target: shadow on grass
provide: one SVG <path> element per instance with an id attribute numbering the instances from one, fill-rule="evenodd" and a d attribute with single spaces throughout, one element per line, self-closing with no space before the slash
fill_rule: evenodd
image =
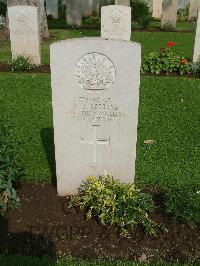
<path id="1" fill-rule="evenodd" d="M 52 180 L 51 178 L 52 184 L 56 187 L 57 187 L 56 176 L 55 156 L 54 141 L 54 133 L 53 128 L 42 128 L 40 132 L 40 136 L 42 141 L 46 156 L 49 166 L 50 172 L 51 170 Z"/>
<path id="2" fill-rule="evenodd" d="M 44 258 L 45 256 L 44 264 L 39 263 L 34 265 L 40 266 L 38 265 L 47 265 L 47 261 L 50 261 L 52 266 L 55 265 L 53 260 L 56 260 L 56 251 L 53 243 L 51 239 L 47 237 L 44 237 L 39 234 L 34 234 L 28 229 L 24 232 L 16 233 L 12 232 L 8 232 L 8 220 L 1 216 L 0 217 L 0 265 L 26 265 L 25 262 L 18 264 L 13 258 L 13 264 L 9 264 L 12 259 L 12 256 L 20 256 L 35 257 Z"/>

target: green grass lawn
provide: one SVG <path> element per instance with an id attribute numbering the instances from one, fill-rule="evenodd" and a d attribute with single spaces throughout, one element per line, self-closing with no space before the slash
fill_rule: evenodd
<path id="1" fill-rule="evenodd" d="M 199 180 L 200 172 L 200 144 L 199 140 L 200 132 L 200 110 L 198 107 L 200 104 L 200 81 L 195 79 L 163 77 L 162 78 L 146 77 L 142 77 L 140 98 L 139 119 L 136 172 L 138 182 L 152 185 L 156 184 L 162 186 L 166 184 L 174 183 L 178 180 Z M 16 129 L 13 138 L 19 145 L 21 164 L 24 165 L 25 180 L 33 182 L 50 182 L 53 169 L 53 159 L 52 116 L 51 99 L 50 78 L 50 74 L 18 74 L 8 73 L 6 74 L 0 74 L 0 104 L 5 114 L 12 122 L 12 127 Z M 148 140 L 153 139 L 157 143 L 150 145 L 144 144 L 144 140 Z"/>
<path id="2" fill-rule="evenodd" d="M 150 32 L 136 32 L 132 31 L 132 41 L 141 43 L 142 47 L 142 56 L 146 56 L 152 51 L 158 51 L 160 48 L 165 47 L 167 42 L 172 40 L 177 45 L 173 48 L 178 52 L 183 52 L 185 56 L 191 58 L 193 53 L 195 33 L 193 33 L 159 32 L 154 33 Z M 79 30 L 63 29 L 53 29 L 55 30 L 50 30 L 51 40 L 46 42 L 43 42 L 41 46 L 42 64 L 49 64 L 49 45 L 54 42 L 58 41 L 72 38 L 91 37 L 96 37 L 100 36 L 100 30 L 89 30 L 83 29 Z M 0 62 L 7 63 L 11 59 L 10 44 L 9 42 L 0 42 Z"/>
<path id="3" fill-rule="evenodd" d="M 11 256 L 0 256 L 0 265 L 5 266 L 57 266 L 68 266 L 66 265 L 73 266 L 135 266 L 144 265 L 144 262 L 143 264 L 132 262 L 127 262 L 117 261 L 111 262 L 103 260 L 93 261 L 76 260 L 68 259 L 55 261 L 45 258 L 33 258 L 29 257 Z M 155 263 L 145 263 L 145 265 L 154 266 L 165 266 L 192 265 L 196 265 L 194 264 L 180 263 L 176 262 L 178 263 L 153 262 Z"/>

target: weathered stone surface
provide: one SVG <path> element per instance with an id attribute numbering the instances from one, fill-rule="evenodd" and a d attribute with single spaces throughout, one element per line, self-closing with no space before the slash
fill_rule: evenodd
<path id="1" fill-rule="evenodd" d="M 118 39 L 126 40 L 130 40 L 131 34 L 131 8 L 126 6 L 112 5 L 108 6 L 105 6 L 101 8 L 101 37 L 105 38 Z"/>
<path id="2" fill-rule="evenodd" d="M 54 19 L 57 19 L 58 17 L 58 0 L 46 0 L 46 8 L 47 16 L 51 15 Z"/>
<path id="3" fill-rule="evenodd" d="M 130 0 L 115 0 L 115 5 L 121 5 L 130 6 Z"/>
<path id="4" fill-rule="evenodd" d="M 161 27 L 162 28 L 166 27 L 164 26 L 166 25 L 170 25 L 174 28 L 176 28 L 177 17 L 178 5 L 178 0 L 163 0 L 162 10 Z"/>
<path id="5" fill-rule="evenodd" d="M 152 16 L 157 19 L 161 19 L 162 13 L 162 8 L 163 0 L 153 0 L 153 11 Z"/>
<path id="6" fill-rule="evenodd" d="M 81 39 L 68 40 L 53 44 L 50 48 L 51 60 L 52 95 L 53 103 L 54 131 L 56 164 L 57 174 L 57 186 L 59 195 L 75 194 L 82 181 L 89 175 L 100 176 L 106 171 L 123 182 L 134 181 L 136 150 L 138 111 L 140 78 L 141 48 L 139 44 L 125 41 L 99 38 L 83 38 Z"/>
<path id="7" fill-rule="evenodd" d="M 18 5 L 22 5 L 34 6 L 38 8 L 38 16 L 40 23 L 40 36 L 43 38 L 49 38 L 48 26 L 47 21 L 46 12 L 44 6 L 44 0 L 7 0 L 7 6 L 9 7 Z M 9 23 L 8 21 L 7 23 Z M 8 33 L 9 35 L 9 32 Z"/>
<path id="8" fill-rule="evenodd" d="M 73 25 L 80 26 L 82 25 L 82 15 L 81 4 L 81 0 L 67 0 L 66 5 L 67 10 L 66 11 L 66 16 L 67 22 L 69 25 Z"/>
<path id="9" fill-rule="evenodd" d="M 40 64 L 40 39 L 39 32 L 38 17 L 37 8 L 32 6 L 23 6 L 13 6 L 8 8 L 9 25 L 10 31 L 11 49 L 12 53 L 12 57 L 14 58 L 19 55 L 23 55 L 30 58 L 36 64 Z"/>
<path id="10" fill-rule="evenodd" d="M 190 20 L 195 17 L 197 17 L 198 11 L 200 8 L 200 0 L 190 0 L 189 12 L 189 16 L 188 19 Z"/>
<path id="11" fill-rule="evenodd" d="M 198 58 L 199 60 L 200 54 L 200 9 L 198 12 L 198 18 L 197 22 L 196 35 L 195 40 L 194 51 L 193 58 L 193 62 L 197 62 Z"/>

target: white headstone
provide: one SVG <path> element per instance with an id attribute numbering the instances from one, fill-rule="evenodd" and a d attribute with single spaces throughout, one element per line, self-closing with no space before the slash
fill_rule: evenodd
<path id="1" fill-rule="evenodd" d="M 179 0 L 178 7 L 178 9 L 185 9 L 189 4 L 189 0 Z"/>
<path id="2" fill-rule="evenodd" d="M 51 15 L 54 19 L 57 19 L 58 17 L 58 0 L 46 0 L 46 8 L 47 16 Z"/>
<path id="3" fill-rule="evenodd" d="M 108 6 L 103 6 L 101 9 L 101 37 L 106 38 L 117 39 L 128 40 L 129 42 L 131 35 L 131 8 L 126 6 L 112 5 Z"/>
<path id="4" fill-rule="evenodd" d="M 66 16 L 67 22 L 69 25 L 73 25 L 80 26 L 82 25 L 82 13 L 81 4 L 81 0 L 67 0 L 66 3 Z"/>
<path id="5" fill-rule="evenodd" d="M 22 56 L 28 57 L 36 64 L 40 64 L 40 35 L 38 15 L 37 8 L 32 6 L 13 6 L 8 8 L 9 25 L 10 31 L 11 48 L 12 54 L 12 59 L 19 55 L 24 55 Z"/>
<path id="6" fill-rule="evenodd" d="M 195 17 L 197 17 L 198 11 L 200 8 L 200 0 L 190 0 L 189 13 L 189 18 L 188 16 L 189 20 L 190 20 Z"/>
<path id="7" fill-rule="evenodd" d="M 162 13 L 162 6 L 163 0 L 153 0 L 153 10 L 152 17 L 156 19 L 161 19 Z"/>
<path id="8" fill-rule="evenodd" d="M 130 6 L 130 0 L 115 0 L 115 5 L 121 5 Z"/>
<path id="9" fill-rule="evenodd" d="M 162 28 L 163 28 L 167 25 L 171 25 L 175 30 L 176 26 L 177 18 L 178 4 L 178 0 L 163 0 L 162 10 L 161 27 Z"/>
<path id="10" fill-rule="evenodd" d="M 195 40 L 194 51 L 193 58 L 193 62 L 197 62 L 200 56 L 200 9 L 198 12 L 198 18 L 197 22 L 196 35 Z"/>
<path id="11" fill-rule="evenodd" d="M 91 16 L 93 13 L 93 0 L 83 0 L 81 1 L 82 11 L 82 16 L 85 17 Z"/>
<path id="12" fill-rule="evenodd" d="M 99 38 L 80 38 L 78 39 L 68 40 L 50 45 L 53 111 L 55 148 L 57 179 L 57 186 L 59 195 L 75 194 L 82 181 L 88 176 L 92 175 L 97 177 L 106 171 L 123 182 L 129 182 L 134 180 L 135 170 L 136 147 L 139 97 L 141 53 L 141 48 L 139 44 L 125 41 Z"/>

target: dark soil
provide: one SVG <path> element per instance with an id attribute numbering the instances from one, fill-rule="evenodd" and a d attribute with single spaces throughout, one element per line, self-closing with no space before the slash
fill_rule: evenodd
<path id="1" fill-rule="evenodd" d="M 74 257 L 80 257 L 86 259 L 103 258 L 133 260 L 142 260 L 162 259 L 168 261 L 174 261 L 179 260 L 183 262 L 190 261 L 200 261 L 200 227 L 192 227 L 182 224 L 175 225 L 170 222 L 170 218 L 162 214 L 159 201 L 157 211 L 153 215 L 154 220 L 165 225 L 168 231 L 159 229 L 156 237 L 147 236 L 140 225 L 133 230 L 130 230 L 130 238 L 120 238 L 118 230 L 115 226 L 109 227 L 99 225 L 95 220 L 88 220 L 75 209 L 68 209 L 69 197 L 58 197 L 56 189 L 52 184 L 44 185 L 36 185 L 23 183 L 19 191 L 19 196 L 21 199 L 22 207 L 17 210 L 9 210 L 0 225 L 0 253 L 39 256 L 47 255 L 53 258 L 70 255 Z"/>

